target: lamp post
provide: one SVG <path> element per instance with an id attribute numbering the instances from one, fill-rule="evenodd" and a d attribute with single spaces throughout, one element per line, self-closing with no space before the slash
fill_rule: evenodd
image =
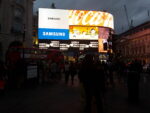
<path id="1" fill-rule="evenodd" d="M 22 57 L 24 60 L 24 52 L 25 54 L 24 48 L 25 36 L 26 31 L 25 27 L 25 23 L 23 26 L 23 41 L 22 39 L 23 47 L 23 52 Z"/>

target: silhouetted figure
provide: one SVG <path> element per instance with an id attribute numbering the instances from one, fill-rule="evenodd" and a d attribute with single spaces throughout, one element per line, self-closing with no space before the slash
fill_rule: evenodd
<path id="1" fill-rule="evenodd" d="M 147 68 L 147 72 L 150 76 L 150 63 Z"/>
<path id="2" fill-rule="evenodd" d="M 4 94 L 5 87 L 6 81 L 6 68 L 4 62 L 0 61 L 0 95 L 3 94 Z"/>
<path id="3" fill-rule="evenodd" d="M 52 3 L 51 6 L 52 9 L 55 9 L 56 8 L 55 3 Z"/>
<path id="4" fill-rule="evenodd" d="M 128 91 L 128 96 L 129 102 L 133 103 L 137 103 L 139 100 L 139 88 L 140 74 L 141 70 L 142 72 L 142 67 L 140 63 L 136 60 L 134 62 L 133 60 L 129 66 L 129 70 L 127 83 Z"/>
<path id="5" fill-rule="evenodd" d="M 86 103 L 85 108 L 85 113 L 91 113 L 92 98 L 95 97 L 97 108 L 98 113 L 103 113 L 102 99 L 101 95 L 102 95 L 101 85 L 101 81 L 102 81 L 104 80 L 100 79 L 104 77 L 101 77 L 101 73 L 98 72 L 102 72 L 103 73 L 100 68 L 95 65 L 93 60 L 93 56 L 89 54 L 87 54 L 84 59 L 81 67 L 79 71 L 79 77 L 80 81 L 83 85 L 83 86 L 85 93 L 85 99 Z"/>
<path id="6" fill-rule="evenodd" d="M 25 81 L 27 69 L 26 70 L 27 67 L 25 61 L 26 60 L 21 59 L 17 61 L 16 66 L 16 73 L 15 78 L 16 76 L 15 80 L 16 84 L 15 82 L 16 88 L 21 88 L 23 85 Z"/>
<path id="7" fill-rule="evenodd" d="M 65 83 L 68 84 L 69 76 L 70 73 L 69 68 L 70 66 L 68 62 L 65 62 L 64 70 L 65 72 Z"/>
<path id="8" fill-rule="evenodd" d="M 70 70 L 71 82 L 72 86 L 74 83 L 74 77 L 76 73 L 77 72 L 75 63 L 71 62 L 69 70 Z"/>
<path id="9" fill-rule="evenodd" d="M 57 63 L 54 61 L 53 60 L 50 67 L 51 73 L 51 77 L 53 80 L 56 79 L 56 78 L 57 74 L 56 76 L 57 72 Z"/>
<path id="10" fill-rule="evenodd" d="M 115 66 L 114 62 L 108 62 L 107 65 L 107 86 L 115 87 L 114 86 L 114 71 L 116 70 L 116 66 Z"/>

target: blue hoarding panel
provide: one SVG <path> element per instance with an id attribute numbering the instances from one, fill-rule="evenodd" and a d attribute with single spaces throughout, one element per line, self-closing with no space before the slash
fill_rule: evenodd
<path id="1" fill-rule="evenodd" d="M 43 28 L 39 28 L 38 31 L 38 38 L 41 39 L 54 39 L 65 40 L 69 40 L 69 29 L 53 29 Z"/>

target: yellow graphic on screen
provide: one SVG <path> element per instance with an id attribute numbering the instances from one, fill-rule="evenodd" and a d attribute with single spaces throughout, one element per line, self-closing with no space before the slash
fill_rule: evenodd
<path id="1" fill-rule="evenodd" d="M 83 39 L 90 40 L 98 40 L 98 27 L 88 27 L 74 26 L 70 26 L 69 31 L 70 29 L 69 33 L 70 35 L 70 39 L 80 39 L 85 40 Z"/>

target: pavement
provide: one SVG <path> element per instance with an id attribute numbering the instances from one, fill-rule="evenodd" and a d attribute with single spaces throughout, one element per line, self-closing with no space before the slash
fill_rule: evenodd
<path id="1" fill-rule="evenodd" d="M 70 80 L 68 84 L 65 84 L 64 79 L 63 79 L 59 81 L 52 81 L 47 83 L 43 85 L 39 85 L 36 87 L 34 87 L 23 89 L 10 90 L 5 92 L 5 95 L 0 96 L 0 113 L 82 113 L 83 107 L 83 102 L 81 96 L 81 91 L 82 91 L 77 77 L 76 76 L 74 85 L 71 85 L 71 84 Z M 115 87 L 113 87 L 109 86 L 106 93 L 104 97 L 104 112 L 107 113 L 150 113 L 150 79 L 149 75 L 145 74 L 142 74 L 140 85 L 140 102 L 137 104 L 132 104 L 128 103 L 127 98 L 127 88 L 123 81 L 119 81 L 118 79 L 115 79 Z M 95 107 L 95 103 L 93 103 L 93 113 L 96 113 Z"/>

